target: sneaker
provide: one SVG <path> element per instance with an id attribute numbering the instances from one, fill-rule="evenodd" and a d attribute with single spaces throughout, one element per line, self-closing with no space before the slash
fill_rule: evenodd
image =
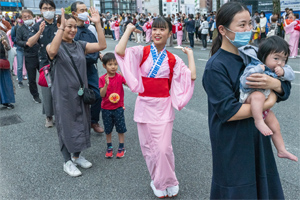
<path id="1" fill-rule="evenodd" d="M 121 158 L 124 157 L 126 152 L 125 148 L 119 148 L 117 153 L 116 156 L 117 158 Z"/>
<path id="2" fill-rule="evenodd" d="M 24 86 L 22 82 L 18 82 L 18 88 L 23 88 Z"/>
<path id="3" fill-rule="evenodd" d="M 69 162 L 64 163 L 63 168 L 65 172 L 69 175 L 73 177 L 76 177 L 82 175 L 81 171 L 79 170 L 71 160 L 67 161 Z"/>
<path id="4" fill-rule="evenodd" d="M 27 76 L 23 76 L 23 80 L 27 80 L 29 78 Z"/>
<path id="5" fill-rule="evenodd" d="M 104 131 L 104 129 L 97 123 L 93 123 L 95 124 L 91 124 L 91 128 L 96 132 L 99 133 L 103 133 Z"/>
<path id="6" fill-rule="evenodd" d="M 161 198 L 163 198 L 168 197 L 167 190 L 161 191 L 162 190 L 157 190 L 154 185 L 153 180 L 152 180 L 150 184 L 151 187 L 156 197 Z"/>
<path id="7" fill-rule="evenodd" d="M 167 190 L 168 197 L 174 197 L 178 195 L 179 189 L 179 185 L 175 186 L 169 187 L 165 190 Z"/>
<path id="8" fill-rule="evenodd" d="M 53 127 L 53 118 L 51 117 L 47 117 L 46 120 L 45 127 L 48 128 Z"/>
<path id="9" fill-rule="evenodd" d="M 297 57 L 294 56 L 290 56 L 289 59 L 293 59 Z"/>
<path id="10" fill-rule="evenodd" d="M 40 100 L 39 96 L 35 97 L 33 97 L 33 101 L 36 103 L 41 103 L 41 98 Z"/>
<path id="11" fill-rule="evenodd" d="M 92 163 L 88 161 L 82 156 L 80 154 L 79 158 L 76 159 L 72 157 L 72 159 L 73 163 L 79 165 L 81 167 L 86 169 L 92 167 Z"/>
<path id="12" fill-rule="evenodd" d="M 5 104 L 2 105 L 8 109 L 14 109 L 14 105 L 9 103 Z"/>
<path id="13" fill-rule="evenodd" d="M 108 147 L 105 155 L 106 158 L 112 158 L 113 156 L 113 147 L 111 146 L 112 147 Z"/>

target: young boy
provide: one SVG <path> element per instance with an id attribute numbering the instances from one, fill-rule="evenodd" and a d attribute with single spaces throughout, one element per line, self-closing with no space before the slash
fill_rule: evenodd
<path id="1" fill-rule="evenodd" d="M 106 134 L 107 146 L 107 150 L 105 156 L 107 158 L 113 158 L 113 148 L 111 139 L 113 127 L 116 126 L 116 131 L 118 132 L 119 140 L 119 145 L 118 152 L 116 156 L 118 158 L 123 158 L 125 153 L 124 142 L 124 134 L 127 130 L 125 125 L 124 110 L 124 95 L 123 84 L 127 84 L 123 76 L 117 73 L 118 68 L 118 64 L 115 57 L 114 53 L 107 53 L 102 57 L 103 66 L 108 72 L 99 78 L 99 82 L 100 94 L 102 98 L 101 109 L 102 107 L 102 116 L 104 125 L 104 129 Z"/>

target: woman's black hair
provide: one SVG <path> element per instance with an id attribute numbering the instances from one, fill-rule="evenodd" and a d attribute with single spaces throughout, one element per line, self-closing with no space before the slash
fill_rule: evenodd
<path id="1" fill-rule="evenodd" d="M 269 54 L 277 53 L 281 53 L 283 52 L 287 57 L 286 63 L 287 63 L 290 53 L 289 44 L 282 38 L 278 36 L 272 36 L 267 38 L 260 44 L 259 49 L 257 55 L 258 59 L 262 62 L 265 63 L 265 61 Z"/>
<path id="2" fill-rule="evenodd" d="M 109 52 L 105 54 L 102 58 L 102 60 L 101 60 L 104 65 L 106 65 L 109 61 L 113 61 L 116 60 L 114 53 Z"/>
<path id="3" fill-rule="evenodd" d="M 77 21 L 75 17 L 73 15 L 65 14 L 65 19 L 67 20 L 71 18 L 75 20 L 76 21 Z M 57 24 L 61 24 L 61 15 L 59 15 L 57 19 Z"/>
<path id="4" fill-rule="evenodd" d="M 41 0 L 39 4 L 39 8 L 42 9 L 42 7 L 44 4 L 48 4 L 55 9 L 56 9 L 56 7 L 55 3 L 51 0 Z"/>
<path id="5" fill-rule="evenodd" d="M 265 12 L 261 11 L 260 15 L 261 14 L 263 14 L 265 18 Z"/>
<path id="6" fill-rule="evenodd" d="M 218 11 L 216 15 L 216 25 L 218 33 L 218 36 L 213 40 L 212 47 L 210 53 L 212 55 L 214 55 L 222 45 L 222 36 L 219 31 L 218 28 L 221 24 L 222 25 L 226 27 L 229 27 L 233 19 L 236 14 L 246 10 L 247 11 L 250 13 L 248 9 L 244 4 L 237 2 L 227 2 L 229 3 L 225 3 Z"/>
<path id="7" fill-rule="evenodd" d="M 172 32 L 172 24 L 170 19 L 162 17 L 159 17 L 155 19 L 152 24 L 152 28 L 166 28 L 166 29 L 168 28 L 170 33 L 171 30 Z"/>

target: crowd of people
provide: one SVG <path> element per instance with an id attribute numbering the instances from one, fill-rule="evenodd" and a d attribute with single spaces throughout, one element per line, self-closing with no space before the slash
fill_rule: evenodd
<path id="1" fill-rule="evenodd" d="M 213 12 L 206 16 L 178 13 L 163 17 L 152 14 L 101 14 L 92 6 L 89 10 L 84 3 L 79 1 L 72 3 L 70 14 L 65 14 L 63 7 L 59 16 L 55 15 L 56 4 L 51 0 L 41 0 L 39 6 L 42 17 L 34 17 L 32 10 L 22 9 L 20 16 L 14 15 L 11 19 L 0 12 L 0 103 L 9 110 L 14 108 L 16 90 L 14 86 L 13 75 L 17 76 L 17 82 L 20 89 L 24 88 L 23 80 L 28 78 L 29 91 L 35 103 L 42 103 L 46 129 L 56 126 L 61 152 L 64 160 L 63 169 L 68 175 L 76 177 L 83 174 L 78 167 L 91 168 L 93 164 L 82 156 L 82 152 L 91 146 L 90 137 L 91 129 L 99 133 L 105 132 L 107 148 L 105 158 L 111 158 L 115 155 L 111 137 L 115 126 L 119 139 L 116 158 L 124 158 L 126 150 L 124 142 L 126 130 L 123 84 L 138 94 L 135 105 L 134 120 L 137 124 L 140 146 L 151 178 L 150 185 L 155 196 L 161 198 L 177 196 L 179 189 L 179 183 L 176 176 L 172 139 L 173 122 L 175 118 L 175 109 L 180 110 L 187 105 L 193 94 L 196 77 L 196 68 L 193 54 L 195 39 L 202 42 L 202 50 L 206 50 L 208 41 L 212 43 L 211 56 L 206 65 L 202 80 L 208 102 L 208 117 L 213 159 L 213 174 L 211 188 L 211 199 L 276 199 L 284 197 L 270 141 L 270 136 L 278 152 L 278 157 L 298 161 L 297 157 L 286 150 L 282 137 L 279 123 L 271 109 L 275 103 L 288 99 L 295 75 L 292 68 L 287 64 L 288 59 L 297 57 L 300 26 L 299 17 L 288 8 L 281 18 L 275 13 L 267 20 L 264 13 L 256 12 L 252 18 L 247 7 L 237 2 L 226 3 L 217 12 Z M 173 46 L 173 39 L 177 39 L 177 48 L 181 48 L 188 60 L 187 66 L 179 56 L 166 50 L 166 46 Z M 105 35 L 112 35 L 112 39 L 118 41 L 115 51 L 104 55 L 100 52 L 107 48 Z M 49 76 L 46 86 L 40 87 L 37 83 L 37 72 L 42 72 L 39 78 Z M 107 72 L 99 77 L 97 64 L 99 59 Z M 132 41 L 133 37 L 136 43 L 146 43 L 146 46 L 127 47 L 128 41 Z M 182 47 L 182 41 L 189 41 L 190 47 Z M 101 112 L 104 129 L 99 125 Z"/>

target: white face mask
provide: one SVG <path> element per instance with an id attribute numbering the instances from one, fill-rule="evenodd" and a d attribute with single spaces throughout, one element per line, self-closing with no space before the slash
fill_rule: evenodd
<path id="1" fill-rule="evenodd" d="M 78 19 L 82 20 L 83 21 L 87 21 L 88 20 L 88 16 L 89 16 L 88 12 L 83 12 L 85 13 L 79 13 L 78 15 Z"/>
<path id="2" fill-rule="evenodd" d="M 260 15 L 261 18 L 265 17 L 263 16 L 265 15 Z"/>
<path id="3" fill-rule="evenodd" d="M 55 12 L 56 11 L 47 11 L 43 12 L 43 17 L 48 20 L 50 20 L 54 18 Z"/>
<path id="4" fill-rule="evenodd" d="M 25 25 L 29 26 L 34 24 L 34 20 L 32 19 L 27 19 L 29 20 L 25 20 L 24 23 Z"/>

